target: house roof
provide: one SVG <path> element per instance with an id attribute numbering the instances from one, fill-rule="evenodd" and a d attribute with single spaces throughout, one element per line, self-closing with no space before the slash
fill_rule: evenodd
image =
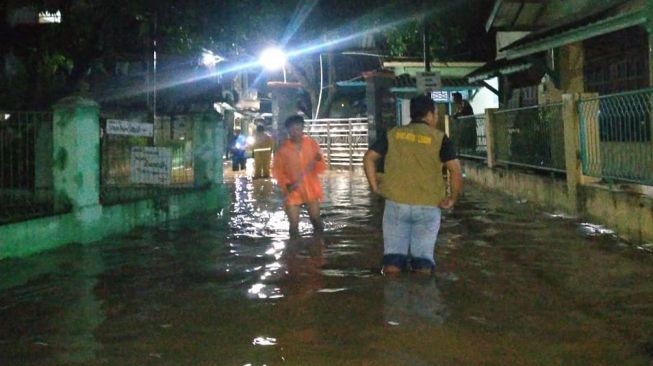
<path id="1" fill-rule="evenodd" d="M 456 61 L 452 62 L 431 62 L 431 70 L 440 72 L 443 78 L 450 78 L 455 79 L 464 77 L 471 72 L 485 64 L 482 62 L 465 62 Z M 400 60 L 395 58 L 393 59 L 384 60 L 383 64 L 384 68 L 393 70 L 397 74 L 402 74 L 407 73 L 413 75 L 418 72 L 424 71 L 424 62 L 417 59 L 407 59 Z"/>
<path id="2" fill-rule="evenodd" d="M 545 29 L 532 33 L 502 49 L 508 59 L 513 59 L 559 47 L 568 44 L 581 41 L 647 22 L 647 15 L 643 9 L 637 9 L 619 13 L 619 8 L 626 0 L 606 6 L 598 7 L 595 11 L 580 19 L 565 19 Z"/>
<path id="3" fill-rule="evenodd" d="M 442 78 L 442 90 L 480 89 L 483 86 L 478 83 L 469 83 L 466 78 Z M 404 91 L 409 92 L 416 91 L 416 78 L 409 74 L 402 74 L 394 78 L 392 91 Z M 348 81 L 341 81 L 336 83 L 339 88 L 352 90 L 355 89 L 364 90 L 367 84 L 365 81 L 357 80 L 352 80 Z"/>
<path id="4" fill-rule="evenodd" d="M 467 75 L 467 80 L 471 83 L 483 81 L 499 75 L 508 75 L 530 69 L 534 65 L 531 60 L 524 58 L 512 60 L 503 59 L 497 60 L 489 63 Z"/>
<path id="5" fill-rule="evenodd" d="M 469 83 L 466 78 L 442 78 L 442 90 L 451 90 L 474 89 L 479 89 L 483 86 L 478 83 Z M 393 88 L 390 90 L 397 91 L 411 91 L 416 90 L 416 78 L 408 74 L 403 74 L 395 77 Z"/>
<path id="6" fill-rule="evenodd" d="M 486 30 L 489 31 L 491 27 L 499 30 L 503 30 L 507 29 L 515 31 L 522 30 L 530 31 L 538 29 L 544 25 L 540 23 L 541 16 L 546 7 L 547 0 L 497 0 L 491 13 L 486 23 Z"/>

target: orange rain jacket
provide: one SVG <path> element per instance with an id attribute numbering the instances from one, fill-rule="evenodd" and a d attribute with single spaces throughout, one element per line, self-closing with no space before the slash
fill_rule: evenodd
<path id="1" fill-rule="evenodd" d="M 323 197 L 322 189 L 318 175 L 324 171 L 326 166 L 318 144 L 311 138 L 304 135 L 301 142 L 301 147 L 298 149 L 296 144 L 289 139 L 285 141 L 274 155 L 273 168 L 273 176 L 276 180 L 286 199 L 286 205 L 300 205 L 307 202 L 322 201 Z M 295 185 L 295 189 L 288 194 L 288 185 Z M 320 159 L 318 162 L 314 159 L 319 155 Z"/>

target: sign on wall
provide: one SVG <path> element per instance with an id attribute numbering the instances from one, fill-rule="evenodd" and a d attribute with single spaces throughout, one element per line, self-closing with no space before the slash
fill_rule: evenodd
<path id="1" fill-rule="evenodd" d="M 427 93 L 434 91 L 440 90 L 442 86 L 441 78 L 441 74 L 438 72 L 416 72 L 416 86 L 418 93 L 422 94 Z"/>
<path id="2" fill-rule="evenodd" d="M 187 117 L 182 116 L 178 116 L 173 119 L 173 123 L 172 127 L 173 131 L 172 135 L 174 140 L 189 140 L 191 131 L 190 126 L 190 122 Z"/>
<path id="3" fill-rule="evenodd" d="M 169 185 L 171 178 L 172 152 L 170 148 L 162 147 L 134 146 L 131 148 L 130 161 L 130 179 L 131 183 L 144 184 L 152 184 Z"/>
<path id="4" fill-rule="evenodd" d="M 112 119 L 108 119 L 106 122 L 106 133 L 108 134 L 119 135 L 136 136 L 153 137 L 153 124 L 147 123 L 132 122 L 128 121 Z"/>

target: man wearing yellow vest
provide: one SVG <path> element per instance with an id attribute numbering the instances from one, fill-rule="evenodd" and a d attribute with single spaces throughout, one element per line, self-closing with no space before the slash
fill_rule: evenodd
<path id="1" fill-rule="evenodd" d="M 387 133 L 387 137 L 380 137 L 366 153 L 364 159 L 364 169 L 372 191 L 381 195 L 386 199 L 383 220 L 384 253 L 383 273 L 397 273 L 407 268 L 410 258 L 410 267 L 414 272 L 431 273 L 435 267 L 434 249 L 440 227 L 441 209 L 453 207 L 462 189 L 463 184 L 461 170 L 452 141 L 442 131 L 436 129 L 438 118 L 433 102 L 428 96 L 417 96 L 410 100 L 411 124 L 393 128 Z M 376 163 L 384 157 L 384 175 L 380 185 L 376 171 Z M 447 196 L 447 189 L 442 173 L 443 166 L 448 169 L 451 179 L 450 192 Z"/>
<path id="2" fill-rule="evenodd" d="M 255 141 L 252 147 L 254 162 L 254 178 L 270 178 L 270 170 L 272 151 L 274 144 L 272 137 L 266 133 L 263 125 L 257 125 L 255 137 Z"/>

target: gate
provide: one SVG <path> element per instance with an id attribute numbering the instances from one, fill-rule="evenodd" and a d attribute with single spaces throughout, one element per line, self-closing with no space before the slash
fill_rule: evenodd
<path id="1" fill-rule="evenodd" d="M 368 148 L 368 118 L 343 118 L 341 119 L 309 119 L 305 121 L 305 133 L 318 142 L 330 168 L 341 168 L 346 167 L 352 170 L 363 165 L 363 156 Z"/>

